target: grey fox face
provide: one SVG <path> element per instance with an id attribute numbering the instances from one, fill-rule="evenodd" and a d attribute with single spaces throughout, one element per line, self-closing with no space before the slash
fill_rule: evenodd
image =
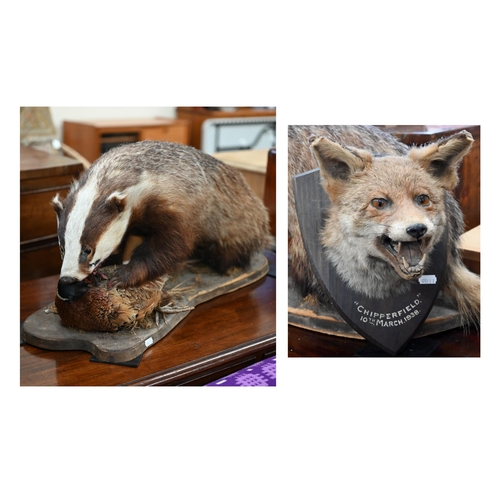
<path id="1" fill-rule="evenodd" d="M 428 253 L 441 238 L 446 220 L 445 193 L 455 187 L 458 179 L 456 171 L 458 163 L 471 147 L 473 137 L 467 132 L 463 132 L 450 138 L 423 148 L 410 150 L 407 156 L 373 155 L 367 151 L 355 148 L 348 148 L 322 137 L 312 140 L 311 151 L 320 169 L 323 185 L 333 204 L 329 214 L 330 222 L 325 229 L 323 241 L 327 251 L 341 247 L 343 252 L 350 252 L 365 260 L 368 256 L 387 261 L 403 279 L 415 279 L 423 274 Z"/>

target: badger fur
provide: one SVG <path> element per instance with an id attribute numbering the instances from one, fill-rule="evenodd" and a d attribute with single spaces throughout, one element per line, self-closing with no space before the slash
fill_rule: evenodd
<path id="1" fill-rule="evenodd" d="M 223 273 L 233 266 L 245 267 L 253 253 L 264 249 L 268 241 L 268 214 L 263 204 L 252 192 L 239 172 L 210 156 L 189 146 L 157 141 L 145 141 L 120 146 L 105 153 L 73 184 L 66 199 L 62 201 L 57 194 L 52 203 L 57 215 L 59 245 L 63 261 L 58 286 L 58 295 L 64 300 L 73 300 L 83 295 L 87 290 L 86 278 L 97 270 L 109 256 L 123 245 L 126 237 L 133 235 L 141 237 L 142 241 L 134 250 L 129 262 L 116 273 L 113 279 L 113 287 L 135 287 L 164 275 L 174 273 L 196 251 L 201 258 L 218 272 Z"/>

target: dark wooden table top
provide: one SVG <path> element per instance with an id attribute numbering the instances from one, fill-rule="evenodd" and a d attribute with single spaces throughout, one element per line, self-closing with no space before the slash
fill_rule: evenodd
<path id="1" fill-rule="evenodd" d="M 173 331 L 145 352 L 138 367 L 123 366 L 89 361 L 92 355 L 84 351 L 54 351 L 42 349 L 23 343 L 20 348 L 20 386 L 91 385 L 202 385 L 249 365 L 275 353 L 275 341 L 276 323 L 275 319 L 276 289 L 274 277 L 266 276 L 257 282 L 242 289 L 198 305 Z M 52 276 L 20 283 L 21 302 L 21 322 L 31 314 L 51 303 L 54 299 L 58 276 Z"/>
<path id="2" fill-rule="evenodd" d="M 324 334 L 292 326 L 288 327 L 288 357 L 346 357 L 363 356 L 367 348 L 371 348 L 367 341 Z M 421 340 L 423 344 L 433 342 L 436 346 L 427 357 L 480 357 L 480 335 L 477 329 L 471 327 L 469 331 L 459 328 L 431 335 L 414 340 L 417 345 Z"/>

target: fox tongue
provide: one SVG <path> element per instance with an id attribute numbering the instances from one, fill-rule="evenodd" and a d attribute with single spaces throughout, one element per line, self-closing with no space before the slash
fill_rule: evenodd
<path id="1" fill-rule="evenodd" d="M 407 262 L 407 266 L 404 267 L 412 267 L 418 265 L 423 257 L 423 253 L 421 249 L 420 245 L 418 241 L 412 242 L 400 242 L 398 246 L 397 253 L 397 257 L 400 262 Z"/>

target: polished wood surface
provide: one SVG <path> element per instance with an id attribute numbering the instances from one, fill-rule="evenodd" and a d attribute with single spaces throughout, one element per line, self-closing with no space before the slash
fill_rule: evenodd
<path id="1" fill-rule="evenodd" d="M 43 385 L 47 386 L 62 385 L 106 386 L 113 385 L 203 385 L 274 354 L 275 350 L 275 279 L 268 276 L 254 284 L 199 305 L 168 335 L 145 352 L 138 367 L 123 366 L 89 361 L 92 354 L 82 351 L 52 351 L 42 349 L 23 343 L 20 349 L 20 382 L 22 386 Z M 21 283 L 21 322 L 30 315 L 53 301 L 58 275 Z"/>
<path id="2" fill-rule="evenodd" d="M 81 169 L 81 162 L 63 155 L 56 154 L 52 154 L 26 146 L 20 146 L 20 177 L 21 181 L 26 181 L 35 179 L 35 186 L 38 186 L 40 179 L 47 178 L 51 178 L 55 175 L 60 175 L 73 174 Z M 28 184 L 29 188 L 32 185 Z"/>
<path id="3" fill-rule="evenodd" d="M 288 357 L 356 357 L 371 345 L 367 341 L 324 334 L 292 326 L 288 326 Z M 480 334 L 478 330 L 472 327 L 469 331 L 459 328 L 416 339 L 415 342 L 427 339 L 439 341 L 439 346 L 428 357 L 480 357 Z"/>

